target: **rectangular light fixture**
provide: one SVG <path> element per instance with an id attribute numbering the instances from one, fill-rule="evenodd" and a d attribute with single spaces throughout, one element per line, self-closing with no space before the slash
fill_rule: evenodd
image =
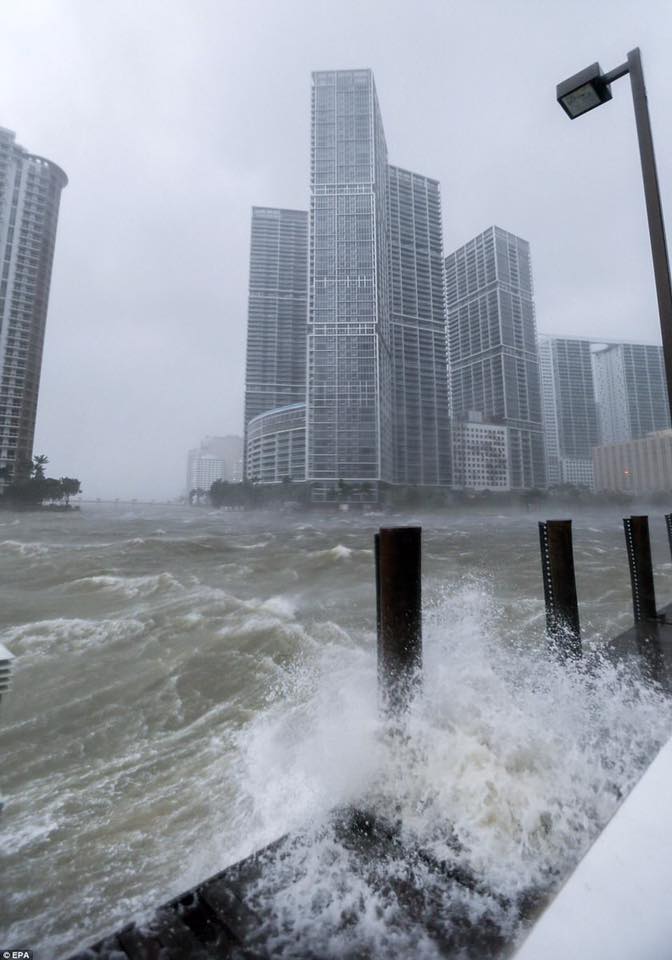
<path id="1" fill-rule="evenodd" d="M 604 79 L 599 63 L 596 62 L 568 79 L 557 85 L 556 92 L 557 100 L 571 119 L 575 118 L 591 110 L 612 98 L 610 86 Z"/>

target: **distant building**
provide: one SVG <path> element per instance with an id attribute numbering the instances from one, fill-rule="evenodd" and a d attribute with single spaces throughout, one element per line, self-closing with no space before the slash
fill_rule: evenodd
<path id="1" fill-rule="evenodd" d="M 33 444 L 47 310 L 61 192 L 68 182 L 66 175 L 55 163 L 30 153 L 16 144 L 13 132 L 0 127 L 0 308 L 0 468 L 7 468 L 11 474 L 26 469 L 33 457 Z"/>
<path id="2" fill-rule="evenodd" d="M 458 420 L 472 410 L 481 412 L 485 421 L 508 427 L 510 485 L 515 489 L 545 487 L 546 479 L 540 376 L 529 246 L 526 241 L 498 227 L 491 227 L 446 258 L 446 277 L 453 416 Z"/>
<path id="3" fill-rule="evenodd" d="M 264 412 L 281 406 L 305 401 L 306 383 L 306 343 L 308 296 L 308 215 L 306 211 L 259 207 L 252 208 L 244 419 L 245 431 L 250 420 Z"/>
<path id="4" fill-rule="evenodd" d="M 465 419 L 453 421 L 453 472 L 454 486 L 459 489 L 486 490 L 510 490 L 510 481 L 508 463 L 508 428 L 502 425 L 483 422 L 482 414 L 471 410 Z"/>
<path id="5" fill-rule="evenodd" d="M 274 409 L 258 415 L 249 422 L 246 450 L 246 476 L 248 480 L 266 484 L 305 480 L 305 403 L 298 403 Z"/>
<path id="6" fill-rule="evenodd" d="M 540 335 L 539 345 L 547 474 L 548 486 L 568 483 L 593 487 L 592 449 L 599 443 L 599 430 L 590 341 L 583 339 Z"/>
<path id="7" fill-rule="evenodd" d="M 451 453 L 444 280 L 440 190 L 438 181 L 389 165 L 388 206 L 390 278 L 391 342 L 393 370 L 394 478 L 396 483 L 416 485 L 448 485 L 451 481 Z"/>
<path id="8" fill-rule="evenodd" d="M 671 425 L 662 350 L 662 346 L 630 343 L 594 344 L 593 351 L 593 363 L 595 387 L 599 419 L 601 444 L 612 444 L 640 438 L 650 433 L 669 429 Z"/>
<path id="9" fill-rule="evenodd" d="M 243 443 L 242 438 L 233 435 L 222 437 L 205 437 L 199 447 L 188 452 L 187 463 L 187 492 L 197 489 L 208 491 L 213 482 L 220 479 L 236 482 L 242 480 L 242 469 Z"/>
<path id="10" fill-rule="evenodd" d="M 637 495 L 642 495 L 658 492 L 669 492 L 672 496 L 672 429 L 651 433 L 645 437 L 624 442 L 597 446 L 593 451 L 593 465 L 596 491 L 622 492 Z"/>

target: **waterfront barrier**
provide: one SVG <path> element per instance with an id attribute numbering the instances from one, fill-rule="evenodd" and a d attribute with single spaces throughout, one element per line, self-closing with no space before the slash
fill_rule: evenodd
<path id="1" fill-rule="evenodd" d="M 260 960 L 273 957 L 274 920 L 260 914 L 253 891 L 263 877 L 270 898 L 293 882 L 291 870 L 275 869 L 306 841 L 304 833 L 283 837 L 158 908 L 145 924 L 130 924 L 69 959 L 74 960 L 208 960 L 214 958 L 237 960 Z M 365 810 L 353 807 L 333 811 L 330 827 L 349 857 L 349 869 L 366 883 L 376 875 L 394 901 L 397 912 L 413 929 L 422 929 L 439 956 L 506 956 L 513 943 L 492 919 L 471 920 L 468 908 L 469 895 L 477 892 L 498 901 L 498 897 L 456 860 L 440 860 L 403 835 L 400 826 Z M 421 527 L 382 528 L 374 538 L 378 683 L 381 712 L 393 731 L 397 729 L 419 688 L 422 660 L 421 571 Z M 650 676 L 671 691 L 672 605 L 656 611 L 648 517 L 629 517 L 624 522 L 633 598 L 634 626 L 607 645 L 610 657 L 636 657 Z M 564 659 L 582 657 L 582 646 L 570 520 L 550 520 L 539 524 L 547 635 L 552 650 Z M 523 921 L 538 913 L 541 906 L 539 894 L 529 890 L 507 906 Z M 450 924 L 439 926 L 435 918 L 445 911 L 446 904 L 451 904 Z M 296 944 L 291 956 L 314 958 L 309 949 Z M 410 868 L 401 874 L 384 866 L 402 861 Z M 432 875 L 432 902 L 428 902 L 424 875 Z M 535 957 L 533 929 L 524 957 Z M 672 551 L 672 513 L 665 518 Z"/>

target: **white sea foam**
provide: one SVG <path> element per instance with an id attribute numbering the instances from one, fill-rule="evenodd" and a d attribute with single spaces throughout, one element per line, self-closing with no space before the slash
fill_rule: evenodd
<path id="1" fill-rule="evenodd" d="M 12 540 L 0 541 L 0 551 L 6 551 L 20 556 L 29 558 L 46 555 L 50 549 L 49 545 L 42 543 L 29 543 Z"/>
<path id="2" fill-rule="evenodd" d="M 77 651 L 137 638 L 146 630 L 146 625 L 134 618 L 96 620 L 61 618 L 41 621 L 8 628 L 1 634 L 2 640 L 16 657 L 20 657 L 23 666 L 30 658 L 52 656 L 61 653 Z"/>
<path id="3" fill-rule="evenodd" d="M 495 605 L 481 584 L 466 583 L 434 611 L 425 628 L 423 687 L 409 714 L 405 736 L 387 736 L 378 719 L 375 664 L 372 652 L 333 640 L 314 650 L 314 658 L 283 674 L 274 701 L 240 734 L 240 787 L 253 814 L 246 822 L 247 844 L 257 845 L 311 822 L 315 825 L 278 868 L 296 878 L 282 893 L 271 892 L 279 878 L 269 874 L 257 892 L 260 902 L 277 920 L 277 955 L 291 957 L 297 942 L 323 957 L 353 956 L 364 949 L 400 950 L 403 955 L 433 956 L 435 948 L 397 918 L 382 877 L 363 878 L 349 868 L 349 857 L 330 828 L 327 814 L 334 806 L 354 803 L 400 824 L 405 842 L 441 860 L 449 859 L 474 872 L 494 896 L 514 902 L 522 893 L 555 885 L 571 868 L 635 782 L 644 765 L 672 729 L 672 708 L 657 690 L 630 677 L 625 670 L 592 656 L 587 664 L 558 664 L 541 648 L 535 650 L 504 637 Z M 496 912 L 500 926 L 510 928 L 515 916 L 490 896 L 468 895 L 468 907 L 475 917 Z M 429 873 L 423 882 L 431 902 L 433 878 Z M 386 863 L 385 870 L 408 870 L 408 865 Z"/>
<path id="4" fill-rule="evenodd" d="M 114 594 L 120 594 L 129 599 L 152 596 L 153 594 L 171 591 L 184 591 L 184 587 L 178 579 L 168 572 L 164 572 L 159 574 L 136 577 L 123 577 L 108 575 L 97 575 L 74 580 L 70 586 L 92 592 L 99 591 Z"/>

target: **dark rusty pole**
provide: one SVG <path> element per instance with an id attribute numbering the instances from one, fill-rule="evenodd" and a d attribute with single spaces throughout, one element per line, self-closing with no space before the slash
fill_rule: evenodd
<path id="1" fill-rule="evenodd" d="M 672 554 L 672 513 L 665 515 L 665 519 L 669 545 L 671 554 Z"/>
<path id="2" fill-rule="evenodd" d="M 376 540 L 376 570 L 378 645 L 378 675 L 383 709 L 388 716 L 403 712 L 409 706 L 419 675 L 422 659 L 421 590 L 421 527 L 416 527 L 381 528 Z"/>
<path id="3" fill-rule="evenodd" d="M 572 542 L 572 520 L 550 520 L 539 523 L 539 529 L 547 629 L 548 636 L 556 650 L 563 656 L 578 658 L 582 653 L 580 627 Z"/>
<path id="4" fill-rule="evenodd" d="M 641 165 L 656 289 L 668 393 L 668 404 L 672 415 L 672 288 L 666 238 L 646 90 L 639 47 L 627 54 L 627 66 L 630 78 Z"/>
<path id="5" fill-rule="evenodd" d="M 657 619 L 651 550 L 648 520 L 648 516 L 632 516 L 623 520 L 630 572 L 632 590 L 634 619 L 636 624 Z"/>
<path id="6" fill-rule="evenodd" d="M 381 673 L 382 665 L 381 646 L 382 638 L 381 592 L 380 579 L 380 533 L 375 533 L 374 538 L 375 574 L 376 610 L 377 659 L 378 677 L 379 688 L 382 688 L 382 678 Z"/>

